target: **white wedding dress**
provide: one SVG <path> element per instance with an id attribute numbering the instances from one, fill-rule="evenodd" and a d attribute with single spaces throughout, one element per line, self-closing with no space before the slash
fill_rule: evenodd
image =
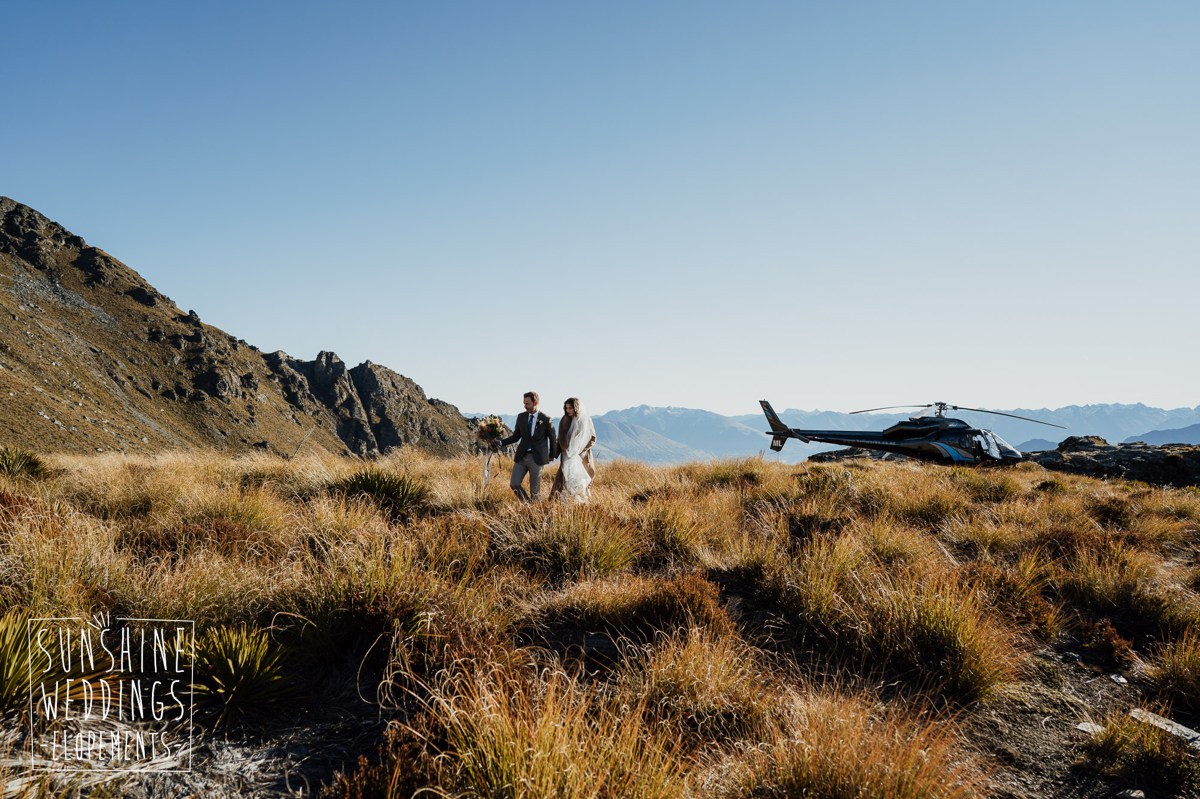
<path id="1" fill-rule="evenodd" d="M 584 411 L 581 402 L 576 415 L 572 420 L 566 435 L 567 440 L 558 442 L 562 453 L 561 468 L 563 476 L 563 494 L 565 501 L 586 502 L 588 498 L 588 490 L 592 478 L 583 464 L 582 455 L 596 433 L 590 416 Z"/>

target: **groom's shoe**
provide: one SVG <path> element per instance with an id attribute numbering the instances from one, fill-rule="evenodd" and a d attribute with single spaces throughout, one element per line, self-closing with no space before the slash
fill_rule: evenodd
<path id="1" fill-rule="evenodd" d="M 519 500 L 528 503 L 532 502 L 528 494 L 523 487 L 517 486 L 512 489 L 514 493 Z"/>

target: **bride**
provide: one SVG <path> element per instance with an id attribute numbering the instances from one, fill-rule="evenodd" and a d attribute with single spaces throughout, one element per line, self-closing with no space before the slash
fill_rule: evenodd
<path id="1" fill-rule="evenodd" d="M 578 398 L 573 397 L 566 400 L 563 407 L 564 414 L 560 422 L 558 433 L 558 444 L 560 455 L 560 468 L 555 480 L 551 495 L 561 492 L 565 499 L 572 499 L 577 502 L 586 502 L 588 498 L 588 488 L 595 474 L 591 449 L 596 440 L 594 425 Z"/>

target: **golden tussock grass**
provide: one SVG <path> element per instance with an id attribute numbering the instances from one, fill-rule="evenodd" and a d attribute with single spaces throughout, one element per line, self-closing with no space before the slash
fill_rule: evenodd
<path id="1" fill-rule="evenodd" d="M 1098 721 L 1101 729 L 1089 743 L 1088 750 L 1091 766 L 1105 774 L 1126 779 L 1151 790 L 1168 792 L 1172 795 L 1193 796 L 1200 787 L 1200 762 L 1184 740 L 1164 730 L 1133 718 L 1127 711 L 1116 711 Z M 1161 706 L 1143 709 L 1159 714 L 1169 713 L 1168 708 Z"/>
<path id="2" fill-rule="evenodd" d="M 1154 652 L 1146 674 L 1158 692 L 1168 703 L 1195 711 L 1200 710 L 1200 631 L 1193 627 L 1185 631 L 1180 638 L 1159 645 Z"/>
<path id="3" fill-rule="evenodd" d="M 671 725 L 692 745 L 724 745 L 736 740 L 760 741 L 770 735 L 774 723 L 780 719 L 785 697 L 777 681 L 765 675 L 759 663 L 760 657 L 741 639 L 700 627 L 680 629 L 657 638 L 653 644 L 631 650 L 620 678 L 620 687 L 629 696 L 643 698 L 650 713 L 663 724 Z"/>
<path id="4" fill-rule="evenodd" d="M 628 520 L 609 511 L 602 505 L 559 505 L 531 510 L 510 506 L 500 512 L 490 525 L 495 550 L 499 560 L 521 565 L 548 578 L 559 580 L 586 578 L 616 573 L 629 569 L 645 551 L 645 543 Z"/>
<path id="5" fill-rule="evenodd" d="M 901 713 L 877 706 L 864 697 L 836 692 L 807 692 L 794 700 L 787 723 L 779 726 L 765 743 L 755 748 L 726 775 L 723 796 L 774 799 L 805 796 L 839 799 L 875 796 L 893 799 L 964 799 L 981 795 L 984 784 L 980 768 L 958 752 L 951 723 L 925 720 L 920 713 Z"/>
<path id="6" fill-rule="evenodd" d="M 644 699 L 610 695 L 555 668 L 540 669 L 506 664 L 471 668 L 446 677 L 431 689 L 427 704 L 447 743 L 446 757 L 440 763 L 444 783 L 472 796 L 512 799 L 631 797 L 665 799 L 684 796 L 688 769 L 677 744 L 654 726 Z"/>
<path id="7" fill-rule="evenodd" d="M 734 625 L 726 610 L 720 605 L 718 587 L 697 573 L 686 573 L 670 577 L 645 577 L 629 575 L 581 582 L 547 598 L 538 606 L 534 619 L 536 623 L 552 628 L 572 626 L 638 640 L 652 639 L 658 632 L 670 634 L 674 630 L 699 627 L 717 636 L 732 635 Z"/>

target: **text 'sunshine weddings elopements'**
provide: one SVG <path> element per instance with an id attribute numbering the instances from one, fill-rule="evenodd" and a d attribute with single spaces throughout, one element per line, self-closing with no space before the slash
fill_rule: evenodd
<path id="1" fill-rule="evenodd" d="M 99 616 L 89 621 L 81 618 L 44 618 L 29 620 L 28 672 L 29 676 L 30 766 L 35 769 L 187 770 L 189 766 L 194 668 L 194 623 L 189 620 L 110 618 Z"/>

